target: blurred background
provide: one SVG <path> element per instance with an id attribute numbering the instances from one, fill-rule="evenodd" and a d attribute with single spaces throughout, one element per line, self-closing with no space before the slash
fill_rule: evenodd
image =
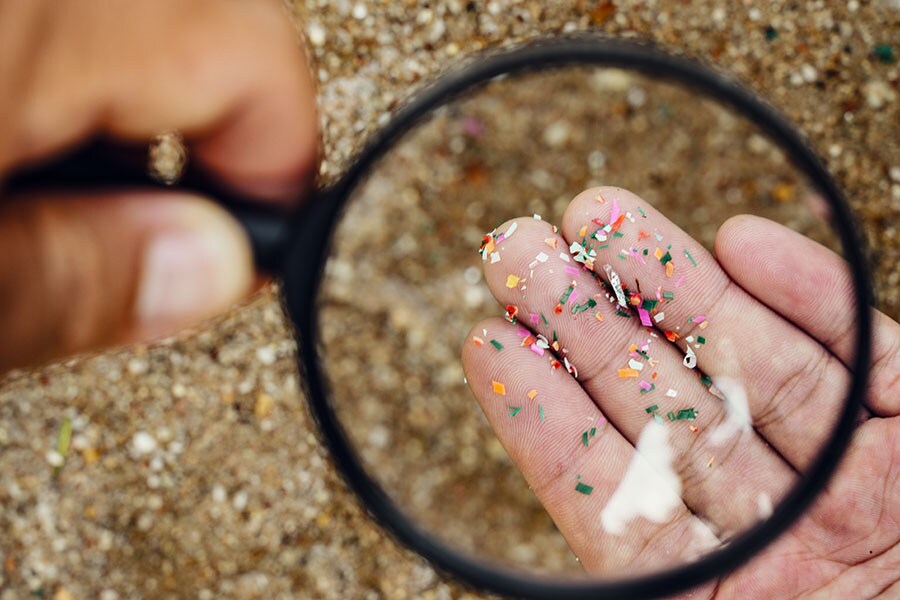
<path id="1" fill-rule="evenodd" d="M 425 562 L 402 549 L 372 523 L 344 487 L 319 442 L 306 409 L 295 365 L 295 346 L 274 288 L 221 318 L 163 343 L 75 359 L 34 372 L 8 374 L 0 386 L 0 598 L 273 598 L 476 597 L 434 572 Z M 315 63 L 325 144 L 321 175 L 325 183 L 338 176 L 356 150 L 418 86 L 476 51 L 548 33 L 595 30 L 650 39 L 701 58 L 731 72 L 782 110 L 801 128 L 843 186 L 866 232 L 880 308 L 896 319 L 900 316 L 900 146 L 896 33 L 900 20 L 900 5 L 892 0 L 840 4 L 773 2 L 764 7 L 730 1 L 584 2 L 297 2 L 290 6 Z M 735 180 L 727 210 L 736 210 L 745 199 L 763 200 L 783 222 L 808 212 L 801 183 L 780 171 L 779 157 L 747 133 L 747 151 L 768 167 L 763 183 L 749 176 Z M 653 119 L 669 118 L 690 100 L 641 81 L 607 81 L 608 111 L 624 121 L 610 137 L 633 135 L 633 127 L 652 129 Z M 620 184 L 638 191 L 643 177 L 689 194 L 677 160 L 691 160 L 674 143 L 656 173 L 628 172 L 636 162 L 610 152 L 591 153 L 568 175 L 571 181 Z M 493 165 L 488 153 L 469 157 L 462 181 L 475 196 L 489 171 L 501 179 L 529 171 L 536 201 L 525 207 L 553 219 L 572 194 L 556 197 L 562 182 L 548 180 L 529 164 Z M 554 552 L 560 566 L 570 558 L 538 511 L 507 552 L 524 563 Z M 534 128 L 547 148 L 578 147 L 578 106 L 565 105 L 543 112 L 543 121 L 509 125 Z M 720 218 L 656 196 L 649 199 L 707 244 L 712 238 L 702 223 Z M 418 139 L 419 147 L 435 149 L 454 137 L 479 131 L 478 122 L 450 116 Z M 331 294 L 335 340 L 360 317 L 340 305 L 355 288 L 341 284 L 339 268 Z M 515 499 L 521 483 L 511 472 L 499 445 L 482 460 L 493 464 L 507 502 Z M 476 228 L 503 216 L 503 206 L 479 207 L 474 195 L 459 218 Z M 55 469 L 48 457 L 69 425 L 73 440 L 64 466 Z M 404 333 L 395 352 L 415 342 L 416 333 L 400 319 L 390 325 Z M 398 196 L 392 217 L 408 215 L 416 200 Z M 491 105 L 459 114 L 487 121 L 490 111 L 509 112 Z M 369 427 L 373 447 L 392 448 L 377 427 Z M 448 364 L 447 381 L 459 384 L 458 363 Z M 467 440 L 454 438 L 446 432 L 448 448 L 465 449 Z M 493 310 L 488 299 L 475 298 L 472 310 Z M 502 521 L 471 504 L 469 515 Z M 351 245 L 341 251 L 351 256 L 365 247 Z M 514 100 L 515 106 L 543 100 L 525 97 Z M 480 266 L 473 248 L 467 264 Z M 670 117 L 658 110 L 663 97 Z M 576 125 L 559 125 L 561 114 Z"/>

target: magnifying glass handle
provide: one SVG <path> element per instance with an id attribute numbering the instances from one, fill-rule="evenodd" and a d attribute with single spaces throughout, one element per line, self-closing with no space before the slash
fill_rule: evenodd
<path id="1" fill-rule="evenodd" d="M 219 184 L 210 176 L 188 166 L 176 185 L 168 185 L 151 177 L 147 168 L 147 147 L 125 146 L 100 139 L 66 154 L 51 162 L 35 165 L 16 171 L 1 185 L 0 196 L 10 196 L 20 192 L 42 190 L 59 190 L 74 191 L 92 189 L 170 189 L 192 191 L 214 200 L 228 211 L 242 226 L 249 237 L 256 266 L 261 271 L 274 275 L 279 274 L 283 263 L 292 215 L 291 211 L 282 206 L 256 201 L 239 195 Z"/>

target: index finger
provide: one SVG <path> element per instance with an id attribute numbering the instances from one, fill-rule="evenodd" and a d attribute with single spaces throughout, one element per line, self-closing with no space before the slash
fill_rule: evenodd
<path id="1" fill-rule="evenodd" d="M 141 0 L 127 3 L 89 2 L 56 4 L 49 11 L 43 2 L 15 3 L 0 14 L 0 39 L 8 68 L 0 69 L 0 87 L 16 91 L 0 102 L 0 172 L 61 151 L 94 134 L 103 133 L 135 141 L 146 141 L 162 131 L 179 130 L 191 144 L 192 159 L 236 191 L 265 199 L 294 199 L 311 180 L 316 162 L 318 134 L 313 85 L 302 48 L 281 4 L 273 0 L 231 3 L 208 0 L 186 3 L 175 0 Z"/>

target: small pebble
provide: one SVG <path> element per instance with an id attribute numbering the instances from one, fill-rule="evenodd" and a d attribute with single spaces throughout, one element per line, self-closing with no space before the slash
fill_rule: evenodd
<path id="1" fill-rule="evenodd" d="M 132 439 L 132 449 L 136 455 L 141 456 L 151 453 L 157 448 L 157 441 L 152 435 L 144 431 L 140 431 L 135 433 Z"/>

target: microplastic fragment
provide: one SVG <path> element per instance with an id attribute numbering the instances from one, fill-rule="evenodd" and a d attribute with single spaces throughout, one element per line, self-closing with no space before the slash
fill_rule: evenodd
<path id="1" fill-rule="evenodd" d="M 663 297 L 667 300 L 674 300 L 674 293 L 675 292 L 667 291 L 662 293 Z"/>
<path id="2" fill-rule="evenodd" d="M 685 249 L 684 253 L 689 259 L 696 268 L 697 264 L 695 260 L 687 249 L 686 251 Z"/>
<path id="3" fill-rule="evenodd" d="M 509 406 L 507 406 L 509 412 L 508 413 L 510 417 L 514 417 L 521 411 L 523 407 Z"/>
<path id="4" fill-rule="evenodd" d="M 685 347 L 686 354 L 683 360 L 683 365 L 688 368 L 691 369 L 695 368 L 697 364 L 697 359 L 696 355 L 689 345 Z"/>
<path id="5" fill-rule="evenodd" d="M 534 220 L 540 221 L 542 218 L 540 214 L 536 213 L 534 213 L 533 216 Z"/>
<path id="6" fill-rule="evenodd" d="M 545 420 L 545 415 L 544 410 L 542 405 L 539 405 L 539 413 L 541 421 L 544 422 Z"/>
<path id="7" fill-rule="evenodd" d="M 549 323 L 543 313 L 540 313 L 540 317 L 545 325 L 549 325 Z"/>
<path id="8" fill-rule="evenodd" d="M 494 346 L 497 351 L 500 351 L 504 349 L 504 346 L 498 341 L 494 339 L 493 339 L 489 341 L 491 345 Z"/>
<path id="9" fill-rule="evenodd" d="M 653 413 L 659 409 L 658 405 L 655 404 L 646 408 L 645 407 L 645 412 L 649 414 Z"/>
<path id="10" fill-rule="evenodd" d="M 582 442 L 585 447 L 589 447 L 589 435 L 588 431 L 586 431 L 582 433 Z"/>
<path id="11" fill-rule="evenodd" d="M 518 223 L 514 221 L 507 230 L 504 235 L 504 237 L 508 239 L 510 237 L 511 237 L 518 227 Z"/>
<path id="12" fill-rule="evenodd" d="M 643 209 L 639 206 L 638 205 L 637 209 L 641 215 L 645 218 L 647 218 L 647 216 Z"/>
<path id="13" fill-rule="evenodd" d="M 558 239 L 554 238 L 546 238 L 543 242 L 553 249 L 556 249 L 558 244 Z"/>
<path id="14" fill-rule="evenodd" d="M 622 369 L 618 369 L 617 373 L 619 378 L 634 378 L 638 377 L 639 373 L 637 370 L 629 368 L 624 368 Z"/>
<path id="15" fill-rule="evenodd" d="M 568 254 L 564 253 L 561 252 L 559 256 L 564 262 L 570 262 L 570 258 Z"/>
<path id="16" fill-rule="evenodd" d="M 666 264 L 673 260 L 671 254 L 668 250 L 664 255 L 659 258 L 660 262 L 665 265 Z"/>
<path id="17" fill-rule="evenodd" d="M 671 277 L 673 276 L 675 267 L 674 268 L 674 263 L 670 261 L 670 262 L 666 263 L 665 266 L 666 275 L 667 277 Z"/>
<path id="18" fill-rule="evenodd" d="M 656 307 L 658 303 L 658 300 L 648 299 L 643 299 L 641 306 L 644 309 L 648 311 L 653 311 Z"/>
<path id="19" fill-rule="evenodd" d="M 472 340 L 475 346 L 483 346 L 484 342 L 483 339 L 477 336 L 473 336 Z"/>
<path id="20" fill-rule="evenodd" d="M 506 393 L 506 389 L 504 384 L 495 380 L 492 380 L 492 386 L 493 392 L 499 395 L 504 396 Z"/>
<path id="21" fill-rule="evenodd" d="M 500 262 L 501 258 L 499 252 L 494 252 L 490 254 L 490 259 L 491 264 L 496 264 L 494 263 Z"/>
<path id="22" fill-rule="evenodd" d="M 569 285 L 561 297 L 559 304 L 564 306 L 567 302 L 574 289 L 574 283 Z"/>
<path id="23" fill-rule="evenodd" d="M 593 486 L 587 485 L 581 482 L 578 482 L 575 487 L 575 491 L 576 491 L 585 495 L 590 495 L 593 490 Z"/>
<path id="24" fill-rule="evenodd" d="M 535 343 L 530 346 L 531 351 L 538 355 L 539 356 L 543 356 L 545 352 L 544 348 Z"/>
<path id="25" fill-rule="evenodd" d="M 651 388 L 651 384 L 645 380 L 641 380 L 639 384 L 642 389 L 646 391 L 650 389 Z"/>
<path id="26" fill-rule="evenodd" d="M 643 363 L 635 359 L 629 359 L 629 367 L 637 371 L 641 371 L 644 367 Z"/>
<path id="27" fill-rule="evenodd" d="M 649 388 L 644 389 L 643 387 L 641 390 L 641 395 L 646 394 L 651 392 L 655 390 L 655 384 L 651 384 Z"/>
<path id="28" fill-rule="evenodd" d="M 649 315 L 648 311 L 641 307 L 637 309 L 642 325 L 648 327 L 652 327 L 652 322 Z"/>
<path id="29" fill-rule="evenodd" d="M 607 274 L 611 286 L 616 296 L 617 301 L 620 306 L 624 308 L 627 306 L 627 301 L 621 286 L 621 281 L 617 273 L 613 270 L 611 265 L 605 263 L 604 269 Z"/>
<path id="30" fill-rule="evenodd" d="M 655 315 L 654 314 L 653 320 L 657 323 L 661 323 L 664 319 L 664 312 L 660 312 Z"/>
<path id="31" fill-rule="evenodd" d="M 671 388 L 666 392 L 666 396 L 669 397 L 673 398 L 677 397 L 677 392 L 675 389 Z"/>
<path id="32" fill-rule="evenodd" d="M 617 308 L 616 312 L 615 313 L 616 315 L 628 318 L 632 318 L 632 315 L 626 310 L 622 308 Z"/>
<path id="33" fill-rule="evenodd" d="M 711 456 L 708 461 L 706 466 L 708 467 L 706 468 L 711 468 L 713 465 L 715 461 L 715 456 Z"/>
<path id="34" fill-rule="evenodd" d="M 698 336 L 697 339 L 698 343 L 701 344 L 705 344 L 706 342 L 706 338 L 703 336 Z"/>
<path id="35" fill-rule="evenodd" d="M 697 412 L 694 408 L 685 409 L 679 410 L 677 414 L 669 413 L 670 417 L 668 418 L 672 421 L 685 420 L 695 420 L 697 416 Z"/>
<path id="36" fill-rule="evenodd" d="M 537 392 L 534 388 L 527 393 L 528 398 L 532 400 L 537 396 Z"/>
<path id="37" fill-rule="evenodd" d="M 538 262 L 543 263 L 548 262 L 546 261 L 550 258 L 549 257 L 546 253 L 542 252 L 540 252 L 535 258 Z"/>
<path id="38" fill-rule="evenodd" d="M 520 279 L 517 275 L 509 274 L 507 278 L 506 285 L 507 288 L 514 288 L 517 286 Z"/>
<path id="39" fill-rule="evenodd" d="M 612 203 L 610 218 L 610 223 L 614 222 L 618 219 L 620 211 L 618 202 L 615 198 Z"/>
<path id="40" fill-rule="evenodd" d="M 537 325 L 539 321 L 540 316 L 536 313 L 529 313 L 530 320 L 532 324 L 533 325 Z"/>

